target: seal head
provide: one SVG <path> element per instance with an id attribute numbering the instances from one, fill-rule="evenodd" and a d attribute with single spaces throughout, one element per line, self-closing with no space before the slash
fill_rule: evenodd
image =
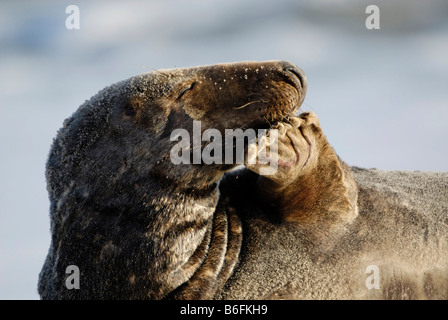
<path id="1" fill-rule="evenodd" d="M 219 195 L 218 184 L 224 173 L 233 168 L 237 164 L 220 164 L 190 163 L 175 165 L 170 158 L 170 153 L 177 142 L 172 140 L 172 131 L 183 128 L 191 137 L 195 133 L 194 121 L 200 121 L 202 131 L 212 129 L 224 135 L 227 129 L 269 128 L 273 123 L 293 114 L 299 109 L 306 93 L 306 80 L 302 71 L 290 63 L 280 61 L 232 63 L 190 68 L 161 70 L 137 76 L 105 88 L 85 103 L 64 123 L 53 143 L 47 164 L 46 179 L 51 204 L 50 211 L 52 240 L 48 255 L 40 275 L 39 292 L 43 299 L 161 299 L 175 293 L 180 298 L 209 298 L 230 276 L 237 260 L 241 241 L 241 230 L 237 214 L 218 206 Z M 66 267 L 76 265 L 80 270 L 81 290 L 69 290 L 64 286 Z M 207 141 L 201 141 L 201 150 L 206 146 Z"/>

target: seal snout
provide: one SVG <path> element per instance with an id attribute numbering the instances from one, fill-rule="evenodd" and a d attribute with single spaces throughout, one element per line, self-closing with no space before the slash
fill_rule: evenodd
<path id="1" fill-rule="evenodd" d="M 280 64 L 283 68 L 283 71 L 287 73 L 290 76 L 301 96 L 301 100 L 303 100 L 307 90 L 307 81 L 305 73 L 303 70 L 295 65 L 285 61 L 280 62 Z"/>

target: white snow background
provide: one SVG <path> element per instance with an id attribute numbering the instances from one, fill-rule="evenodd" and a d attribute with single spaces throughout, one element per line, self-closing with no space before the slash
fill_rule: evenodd
<path id="1" fill-rule="evenodd" d="M 351 165 L 392 170 L 448 171 L 448 2 L 444 0 L 383 0 L 379 1 L 285 0 L 234 0 L 100 1 L 4 1 L 0 2 L 0 299 L 37 299 L 37 279 L 50 243 L 47 190 L 45 179 L 45 164 L 53 138 L 65 119 L 75 111 L 78 106 L 105 86 L 137 74 L 160 68 L 183 67 L 246 60 L 288 60 L 300 66 L 307 74 L 309 89 L 302 109 L 316 112 L 327 137 L 342 159 Z M 380 7 L 380 30 L 369 30 L 365 27 L 366 7 L 374 3 Z M 81 21 L 79 30 L 67 30 L 65 8 L 71 4 L 79 6 Z"/>

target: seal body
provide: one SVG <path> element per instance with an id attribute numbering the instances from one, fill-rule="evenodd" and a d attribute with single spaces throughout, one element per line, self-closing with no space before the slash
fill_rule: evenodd
<path id="1" fill-rule="evenodd" d="M 388 171 L 350 167 L 358 187 L 358 213 L 351 223 L 343 224 L 339 232 L 331 232 L 326 228 L 321 229 L 322 223 L 312 227 L 279 219 L 277 213 L 263 202 L 256 187 L 259 176 L 247 170 L 230 174 L 221 183 L 222 193 L 229 193 L 237 210 L 243 213 L 244 239 L 239 266 L 217 297 L 221 299 L 383 299 L 399 300 L 420 299 L 448 299 L 448 202 L 448 173 Z"/>
<path id="2" fill-rule="evenodd" d="M 391 172 L 350 167 L 341 160 L 326 139 L 316 114 L 307 112 L 296 115 L 305 95 L 307 85 L 304 72 L 290 63 L 282 61 L 227 63 L 193 68 L 161 70 L 131 78 L 104 89 L 84 104 L 66 121 L 54 140 L 47 164 L 47 187 L 50 199 L 51 245 L 39 278 L 39 293 L 43 299 L 421 299 L 447 299 L 448 290 L 448 173 Z M 195 158 L 195 151 L 205 151 L 212 142 L 206 131 L 225 135 L 227 129 L 269 129 L 262 149 L 248 142 L 244 146 L 250 156 L 244 157 L 244 168 L 238 169 L 238 163 L 211 163 Z M 178 143 L 173 133 L 182 130 L 191 138 L 196 134 L 195 121 L 200 122 L 202 137 L 209 137 L 182 151 L 181 163 L 173 163 L 171 156 Z M 251 162 L 252 156 L 258 156 L 264 150 L 278 159 L 277 171 L 265 176 L 266 162 Z M 67 287 L 67 267 L 75 265 L 79 270 L 79 289 Z M 214 149 L 214 156 L 228 150 Z"/>
<path id="3" fill-rule="evenodd" d="M 395 172 L 349 167 L 338 156 L 325 137 L 316 114 L 307 112 L 278 124 L 279 133 L 278 142 L 279 168 L 275 174 L 268 176 L 257 175 L 263 163 L 245 164 L 248 169 L 235 173 L 228 174 L 221 184 L 222 194 L 229 198 L 236 211 L 241 213 L 245 232 L 239 267 L 218 296 L 228 299 L 446 299 L 448 294 L 448 202 L 448 173 Z"/>

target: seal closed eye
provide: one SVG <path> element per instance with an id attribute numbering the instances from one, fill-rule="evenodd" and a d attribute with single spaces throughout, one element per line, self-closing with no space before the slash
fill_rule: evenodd
<path id="1" fill-rule="evenodd" d="M 190 90 L 192 90 L 196 82 L 193 82 L 191 85 L 181 92 L 177 99 L 180 99 L 184 94 Z"/>

